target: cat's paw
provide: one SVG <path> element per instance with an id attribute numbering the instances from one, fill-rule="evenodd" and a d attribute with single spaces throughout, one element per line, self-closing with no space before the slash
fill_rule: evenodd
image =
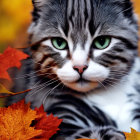
<path id="1" fill-rule="evenodd" d="M 98 130 L 94 130 L 91 134 L 90 137 L 91 139 L 104 140 L 125 140 L 125 135 L 121 132 L 116 129 L 117 128 L 111 127 L 100 127 L 102 128 L 98 128 Z"/>

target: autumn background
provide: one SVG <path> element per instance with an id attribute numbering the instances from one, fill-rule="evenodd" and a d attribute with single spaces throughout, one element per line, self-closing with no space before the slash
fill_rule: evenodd
<path id="1" fill-rule="evenodd" d="M 28 47 L 28 37 L 27 30 L 29 25 L 30 25 L 32 19 L 31 17 L 32 5 L 31 1 L 33 0 L 11 0 L 13 1 L 7 0 L 0 0 L 0 53 L 1 53 L 9 46 L 16 48 L 21 48 Z M 140 0 L 132 0 L 134 3 L 135 9 L 135 11 L 138 15 L 140 20 Z M 11 84 L 12 83 L 8 84 L 8 81 L 0 81 L 5 85 L 8 90 L 8 88 L 10 89 Z M 3 106 L 5 100 L 1 98 L 0 101 L 0 106 Z M 5 117 L 5 115 L 0 116 L 3 117 Z M 59 123 L 58 125 L 60 124 L 60 120 L 58 123 Z M 3 127 L 0 127 L 0 132 L 1 130 L 1 128 Z M 140 21 L 139 19 L 139 23 L 140 25 Z M 14 126 L 17 126 L 14 124 L 13 122 Z M 1 108 L 2 110 L 4 109 L 2 108 Z M 55 122 L 54 119 L 53 122 Z M 139 45 L 140 47 L 140 42 Z M 139 51 L 140 53 L 140 48 Z M 1 126 L 3 125 L 0 125 Z M 50 126 L 49 127 L 50 129 Z M 7 130 L 6 131 L 7 133 Z"/>
<path id="2" fill-rule="evenodd" d="M 5 0 L 0 0 L 0 52 L 2 52 L 7 46 L 18 47 L 18 48 L 23 47 L 27 47 L 27 37 L 28 39 L 27 30 L 29 25 L 31 21 L 31 17 L 32 5 L 31 0 L 11 0 L 13 1 Z M 140 18 L 140 0 L 133 0 L 134 2 L 135 8 L 135 10 L 139 15 Z"/>
<path id="3" fill-rule="evenodd" d="M 30 14 L 32 10 L 32 5 L 31 0 L 11 0 L 13 1 L 7 0 L 0 0 L 0 52 L 2 52 L 6 47 L 10 45 L 12 47 L 26 47 L 27 45 L 27 29 L 30 23 L 31 19 L 31 14 Z"/>

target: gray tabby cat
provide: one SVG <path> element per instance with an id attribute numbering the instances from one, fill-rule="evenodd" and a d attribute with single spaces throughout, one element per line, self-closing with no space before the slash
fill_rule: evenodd
<path id="1" fill-rule="evenodd" d="M 89 138 L 101 140 L 124 140 L 125 138 L 122 132 L 130 131 L 130 126 L 139 131 L 140 131 L 140 62 L 138 58 L 138 27 L 136 17 L 133 12 L 133 6 L 130 0 L 33 0 L 34 9 L 33 12 L 33 21 L 29 29 L 31 46 L 27 51 L 30 55 L 32 57 L 25 61 L 21 70 L 18 75 L 25 79 L 16 80 L 16 90 L 32 89 L 33 90 L 26 95 L 20 96 L 16 96 L 8 103 L 18 101 L 25 96 L 26 102 L 32 102 L 31 108 L 39 107 L 42 103 L 48 114 L 51 113 L 63 119 L 63 122 L 60 127 L 61 130 L 51 140 L 58 140 L 62 139 L 67 140 L 73 140 L 77 138 Z"/>

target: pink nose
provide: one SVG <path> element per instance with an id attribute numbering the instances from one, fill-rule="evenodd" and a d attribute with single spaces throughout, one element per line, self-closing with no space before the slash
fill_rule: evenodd
<path id="1" fill-rule="evenodd" d="M 89 66 L 83 65 L 79 66 L 77 65 L 72 68 L 75 70 L 80 74 L 82 74 L 88 67 Z"/>

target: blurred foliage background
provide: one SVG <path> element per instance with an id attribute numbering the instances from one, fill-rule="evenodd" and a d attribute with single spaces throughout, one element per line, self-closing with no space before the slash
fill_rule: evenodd
<path id="1" fill-rule="evenodd" d="M 30 14 L 32 10 L 32 4 L 31 0 L 0 0 L 0 53 L 3 52 L 4 49 L 9 46 L 17 48 L 20 48 L 27 47 L 28 37 L 27 30 L 29 25 L 31 21 L 31 14 Z M 9 90 L 12 85 L 12 83 L 7 80 L 1 79 L 0 78 L 0 83 L 1 83 Z M 6 100 L 1 98 L 0 101 L 0 107 L 4 105 L 4 101 Z"/>
<path id="2" fill-rule="evenodd" d="M 7 0 L 0 0 L 0 52 L 2 52 L 3 51 L 5 47 L 9 46 L 21 48 L 19 47 L 26 47 L 27 45 L 27 37 L 28 39 L 27 30 L 29 25 L 31 21 L 31 14 L 30 14 L 32 10 L 32 4 L 31 0 L 11 0 L 13 1 Z M 136 14 L 137 12 L 140 16 L 140 0 L 131 0 L 134 2 Z"/>
<path id="3" fill-rule="evenodd" d="M 32 5 L 31 0 L 11 0 L 13 1 L 7 0 L 0 0 L 0 52 L 2 52 L 4 48 L 10 45 L 10 46 L 15 47 L 26 47 L 27 41 L 27 29 L 30 23 L 31 19 L 31 14 L 30 14 L 32 10 Z"/>

